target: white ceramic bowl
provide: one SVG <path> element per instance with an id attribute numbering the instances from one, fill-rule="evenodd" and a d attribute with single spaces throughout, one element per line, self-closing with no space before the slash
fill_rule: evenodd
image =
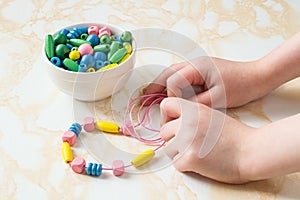
<path id="1" fill-rule="evenodd" d="M 103 99 L 110 96 L 121 89 L 129 79 L 132 70 L 134 66 L 135 60 L 135 56 L 136 46 L 134 38 L 132 40 L 132 52 L 130 56 L 127 60 L 115 67 L 110 69 L 99 72 L 85 73 L 72 72 L 56 66 L 52 64 L 46 56 L 45 51 L 45 44 L 43 47 L 43 51 L 42 53 L 45 59 L 46 63 L 46 67 L 51 78 L 55 85 L 63 92 L 69 95 L 78 100 L 85 101 L 95 101 Z M 90 25 L 105 26 L 109 27 L 112 33 L 116 35 L 121 35 L 124 30 L 118 27 L 109 24 L 89 23 L 81 23 L 62 28 L 58 31 L 52 35 L 54 36 L 59 33 L 60 30 L 64 28 L 69 29 L 76 27 L 85 27 Z M 123 84 L 118 83 L 119 80 L 122 80 Z"/>

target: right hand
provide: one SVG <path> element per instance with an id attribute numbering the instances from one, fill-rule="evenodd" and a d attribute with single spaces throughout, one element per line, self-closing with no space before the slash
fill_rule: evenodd
<path id="1" fill-rule="evenodd" d="M 184 62 L 172 65 L 166 69 L 151 83 L 147 87 L 143 89 L 143 94 L 162 93 L 166 90 L 169 97 L 181 97 L 183 89 L 191 85 L 201 86 L 203 91 L 191 97 L 190 100 L 204 104 L 215 108 L 238 107 L 263 96 L 270 92 L 272 88 L 268 84 L 259 61 L 245 62 L 237 62 L 218 58 L 206 57 L 200 57 L 190 62 Z"/>

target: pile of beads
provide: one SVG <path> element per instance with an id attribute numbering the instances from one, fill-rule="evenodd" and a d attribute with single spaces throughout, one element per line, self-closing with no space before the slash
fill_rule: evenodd
<path id="1" fill-rule="evenodd" d="M 149 127 L 149 113 L 152 107 L 156 104 L 160 103 L 166 96 L 165 94 L 154 94 L 150 95 L 146 95 L 140 96 L 132 100 L 127 107 L 125 115 L 124 127 L 119 127 L 118 125 L 111 122 L 99 121 L 94 122 L 94 118 L 90 117 L 86 117 L 83 124 L 75 123 L 72 124 L 68 131 L 65 132 L 62 137 L 63 144 L 62 145 L 62 153 L 64 161 L 69 164 L 74 172 L 79 173 L 83 173 L 84 171 L 89 175 L 96 176 L 100 176 L 103 170 L 112 170 L 115 176 L 121 176 L 125 172 L 125 168 L 133 166 L 137 168 L 137 167 L 141 166 L 151 160 L 155 156 L 155 152 L 162 147 L 165 143 L 160 137 L 156 139 L 145 139 L 138 135 L 135 129 L 140 126 L 152 131 L 159 132 L 159 131 Z M 131 136 L 144 143 L 153 145 L 154 144 L 160 144 L 156 149 L 149 149 L 136 156 L 129 165 L 124 165 L 124 162 L 121 160 L 114 160 L 111 167 L 103 167 L 102 164 L 92 163 L 86 164 L 85 160 L 80 157 L 76 157 L 74 160 L 71 147 L 76 143 L 76 139 L 79 135 L 83 128 L 87 132 L 91 132 L 97 129 L 103 132 L 116 134 L 121 133 L 127 136 Z M 133 124 L 132 115 L 133 109 L 140 103 L 139 100 L 142 100 L 142 104 L 140 106 L 138 110 L 138 120 L 137 124 Z M 152 102 L 143 113 L 142 110 L 145 104 L 151 100 Z M 127 116 L 130 116 L 128 121 Z"/>
<path id="2" fill-rule="evenodd" d="M 45 52 L 47 57 L 54 66 L 65 68 L 64 69 L 76 72 L 91 72 L 107 70 L 114 67 L 123 62 L 131 55 L 132 49 L 132 35 L 130 31 L 125 31 L 119 36 L 113 34 L 107 26 L 100 27 L 95 25 L 92 25 L 87 27 L 75 27 L 70 30 L 66 29 L 61 30 L 58 34 L 54 35 L 48 34 L 45 39 Z"/>

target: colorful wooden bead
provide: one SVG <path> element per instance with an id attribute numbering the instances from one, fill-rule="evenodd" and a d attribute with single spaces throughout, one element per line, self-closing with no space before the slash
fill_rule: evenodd
<path id="1" fill-rule="evenodd" d="M 111 36 L 111 32 L 109 28 L 106 26 L 105 26 L 101 28 L 100 27 L 98 37 L 100 38 L 105 35 L 110 36 Z"/>
<path id="2" fill-rule="evenodd" d="M 102 164 L 90 163 L 89 163 L 86 169 L 86 173 L 89 175 L 96 176 L 100 176 L 102 172 Z"/>
<path id="3" fill-rule="evenodd" d="M 130 43 L 128 42 L 124 42 L 123 45 L 124 48 L 126 48 L 128 54 L 129 52 L 129 55 L 132 51 L 132 47 Z"/>
<path id="4" fill-rule="evenodd" d="M 115 176 L 119 176 L 123 175 L 125 170 L 124 163 L 122 160 L 114 160 L 112 164 L 113 173 Z"/>
<path id="5" fill-rule="evenodd" d="M 67 39 L 65 35 L 60 33 L 54 36 L 54 42 L 56 45 L 61 44 L 66 44 L 67 43 Z"/>
<path id="6" fill-rule="evenodd" d="M 87 39 L 88 35 L 89 34 L 84 33 L 80 35 L 80 39 L 85 40 Z"/>
<path id="7" fill-rule="evenodd" d="M 111 56 L 119 49 L 120 45 L 120 43 L 116 41 L 113 41 L 110 46 L 110 51 L 108 53 L 108 57 L 107 55 L 108 59 L 110 59 Z"/>
<path id="8" fill-rule="evenodd" d="M 64 66 L 69 70 L 71 71 L 78 72 L 78 64 L 72 60 L 68 58 L 65 58 L 63 61 Z"/>
<path id="9" fill-rule="evenodd" d="M 138 167 L 144 164 L 149 161 L 154 157 L 155 153 L 156 152 L 152 149 L 148 149 L 150 150 L 147 150 L 136 156 L 131 162 L 131 163 L 134 167 Z"/>
<path id="10" fill-rule="evenodd" d="M 78 50 L 72 50 L 69 54 L 69 58 L 72 60 L 76 60 L 80 58 L 80 54 Z"/>
<path id="11" fill-rule="evenodd" d="M 94 67 L 96 71 L 104 67 L 104 62 L 101 60 L 96 60 L 95 63 L 95 67 Z"/>
<path id="12" fill-rule="evenodd" d="M 105 65 L 103 65 L 105 66 L 101 68 L 97 71 L 102 71 L 110 69 L 115 67 L 119 65 L 116 63 L 110 63 L 112 64 Z M 105 64 L 105 62 L 103 63 Z"/>
<path id="13" fill-rule="evenodd" d="M 82 63 L 84 64 L 79 64 L 78 68 L 78 72 L 86 72 L 88 68 L 87 68 L 86 64 Z"/>
<path id="14" fill-rule="evenodd" d="M 56 56 L 60 58 L 61 59 L 67 58 L 69 54 L 70 50 L 65 44 L 60 44 L 56 46 L 55 51 Z"/>
<path id="15" fill-rule="evenodd" d="M 76 39 L 71 39 L 67 42 L 69 43 L 77 47 L 78 47 L 83 44 L 91 44 L 91 43 L 85 40 L 79 39 L 78 39 L 74 38 Z"/>
<path id="16" fill-rule="evenodd" d="M 122 41 L 126 42 L 130 42 L 132 38 L 132 36 L 131 32 L 127 31 L 124 31 L 122 34 L 121 39 L 122 37 Z"/>
<path id="17" fill-rule="evenodd" d="M 52 35 L 48 34 L 45 39 L 45 51 L 47 58 L 52 59 L 50 58 L 54 57 L 54 41 Z"/>
<path id="18" fill-rule="evenodd" d="M 83 44 L 79 46 L 78 50 L 81 56 L 88 54 L 92 55 L 94 51 L 92 46 L 89 44 Z"/>
<path id="19" fill-rule="evenodd" d="M 86 117 L 84 120 L 83 127 L 85 131 L 90 132 L 94 131 L 95 129 L 94 118 L 92 117 Z"/>
<path id="20" fill-rule="evenodd" d="M 115 52 L 109 59 L 110 62 L 113 63 L 117 63 L 125 56 L 127 52 L 126 47 L 125 49 L 124 47 L 120 49 Z"/>
<path id="21" fill-rule="evenodd" d="M 110 44 L 111 42 L 110 37 L 107 35 L 103 35 L 100 39 L 100 44 Z"/>
<path id="22" fill-rule="evenodd" d="M 99 32 L 99 27 L 97 26 L 89 26 L 88 28 L 88 32 L 89 36 L 91 34 L 96 34 L 96 36 Z"/>
<path id="23" fill-rule="evenodd" d="M 94 34 L 90 34 L 86 39 L 86 41 L 90 42 L 92 46 L 95 46 L 99 44 L 100 42 L 100 40 L 98 36 Z"/>
<path id="24" fill-rule="evenodd" d="M 50 60 L 51 63 L 58 67 L 62 66 L 61 65 L 61 60 L 57 57 L 52 57 Z"/>
<path id="25" fill-rule="evenodd" d="M 74 132 L 76 135 L 78 137 L 82 129 L 81 125 L 78 123 L 73 123 L 68 130 Z"/>
<path id="26" fill-rule="evenodd" d="M 119 65 L 120 64 L 127 60 L 131 54 L 127 53 L 122 59 L 123 60 L 119 61 Z"/>
<path id="27" fill-rule="evenodd" d="M 107 59 L 107 57 L 105 53 L 103 52 L 95 52 L 94 55 L 94 60 L 97 61 L 97 60 L 106 61 Z"/>
<path id="28" fill-rule="evenodd" d="M 62 141 L 65 142 L 67 142 L 71 145 L 69 146 L 73 146 L 76 142 L 76 137 L 77 137 L 75 133 L 71 131 L 68 131 L 64 132 L 64 133 L 62 137 Z"/>
<path id="29" fill-rule="evenodd" d="M 97 71 L 93 68 L 88 68 L 86 72 L 94 72 Z"/>
<path id="30" fill-rule="evenodd" d="M 71 148 L 69 143 L 67 142 L 63 142 L 62 147 L 62 155 L 65 163 L 68 163 L 72 161 L 73 160 L 73 156 Z"/>
<path id="31" fill-rule="evenodd" d="M 119 133 L 119 127 L 118 125 L 111 122 L 101 121 L 97 121 L 95 124 L 95 128 L 96 128 L 101 131 L 111 133 Z"/>
<path id="32" fill-rule="evenodd" d="M 71 167 L 74 172 L 77 173 L 81 174 L 85 169 L 85 167 L 86 163 L 84 159 L 80 157 L 76 157 L 71 163 Z"/>
<path id="33" fill-rule="evenodd" d="M 85 54 L 87 55 L 83 55 L 81 59 L 80 64 L 84 64 L 88 67 L 86 68 L 93 68 L 95 64 L 95 61 L 93 56 L 89 54 Z"/>
<path id="34" fill-rule="evenodd" d="M 65 35 L 66 37 L 67 35 L 69 32 L 70 31 L 66 29 L 62 29 L 60 32 L 60 33 Z"/>
<path id="35" fill-rule="evenodd" d="M 93 48 L 95 52 L 106 52 L 110 51 L 110 45 L 108 44 L 101 44 L 99 45 L 93 47 L 95 48 Z"/>

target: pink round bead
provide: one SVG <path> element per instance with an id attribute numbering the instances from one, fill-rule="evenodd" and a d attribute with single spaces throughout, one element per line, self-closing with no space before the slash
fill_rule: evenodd
<path id="1" fill-rule="evenodd" d="M 95 129 L 94 118 L 92 117 L 86 117 L 84 120 L 83 127 L 85 131 L 90 132 L 94 131 Z"/>
<path id="2" fill-rule="evenodd" d="M 86 163 L 84 159 L 80 157 L 76 157 L 71 163 L 71 167 L 74 172 L 78 173 L 82 173 L 84 171 Z"/>
<path id="3" fill-rule="evenodd" d="M 94 51 L 91 45 L 89 44 L 83 44 L 79 46 L 78 51 L 79 52 L 81 56 L 88 54 L 92 55 Z"/>
<path id="4" fill-rule="evenodd" d="M 71 145 L 69 146 L 73 146 L 76 142 L 76 134 L 74 132 L 70 131 L 66 131 L 66 133 L 65 131 L 62 137 L 62 141 L 65 142 L 67 142 Z"/>
<path id="5" fill-rule="evenodd" d="M 89 26 L 88 29 L 88 33 L 89 35 L 93 34 L 97 35 L 99 31 L 99 27 L 97 26 Z"/>
<path id="6" fill-rule="evenodd" d="M 113 174 L 116 176 L 120 176 L 124 173 L 125 169 L 124 164 L 122 160 L 114 160 L 112 164 Z"/>
<path id="7" fill-rule="evenodd" d="M 122 133 L 127 136 L 131 136 L 132 134 L 133 132 L 134 134 L 134 128 L 131 122 L 130 121 L 126 121 L 124 126 L 122 128 Z"/>

